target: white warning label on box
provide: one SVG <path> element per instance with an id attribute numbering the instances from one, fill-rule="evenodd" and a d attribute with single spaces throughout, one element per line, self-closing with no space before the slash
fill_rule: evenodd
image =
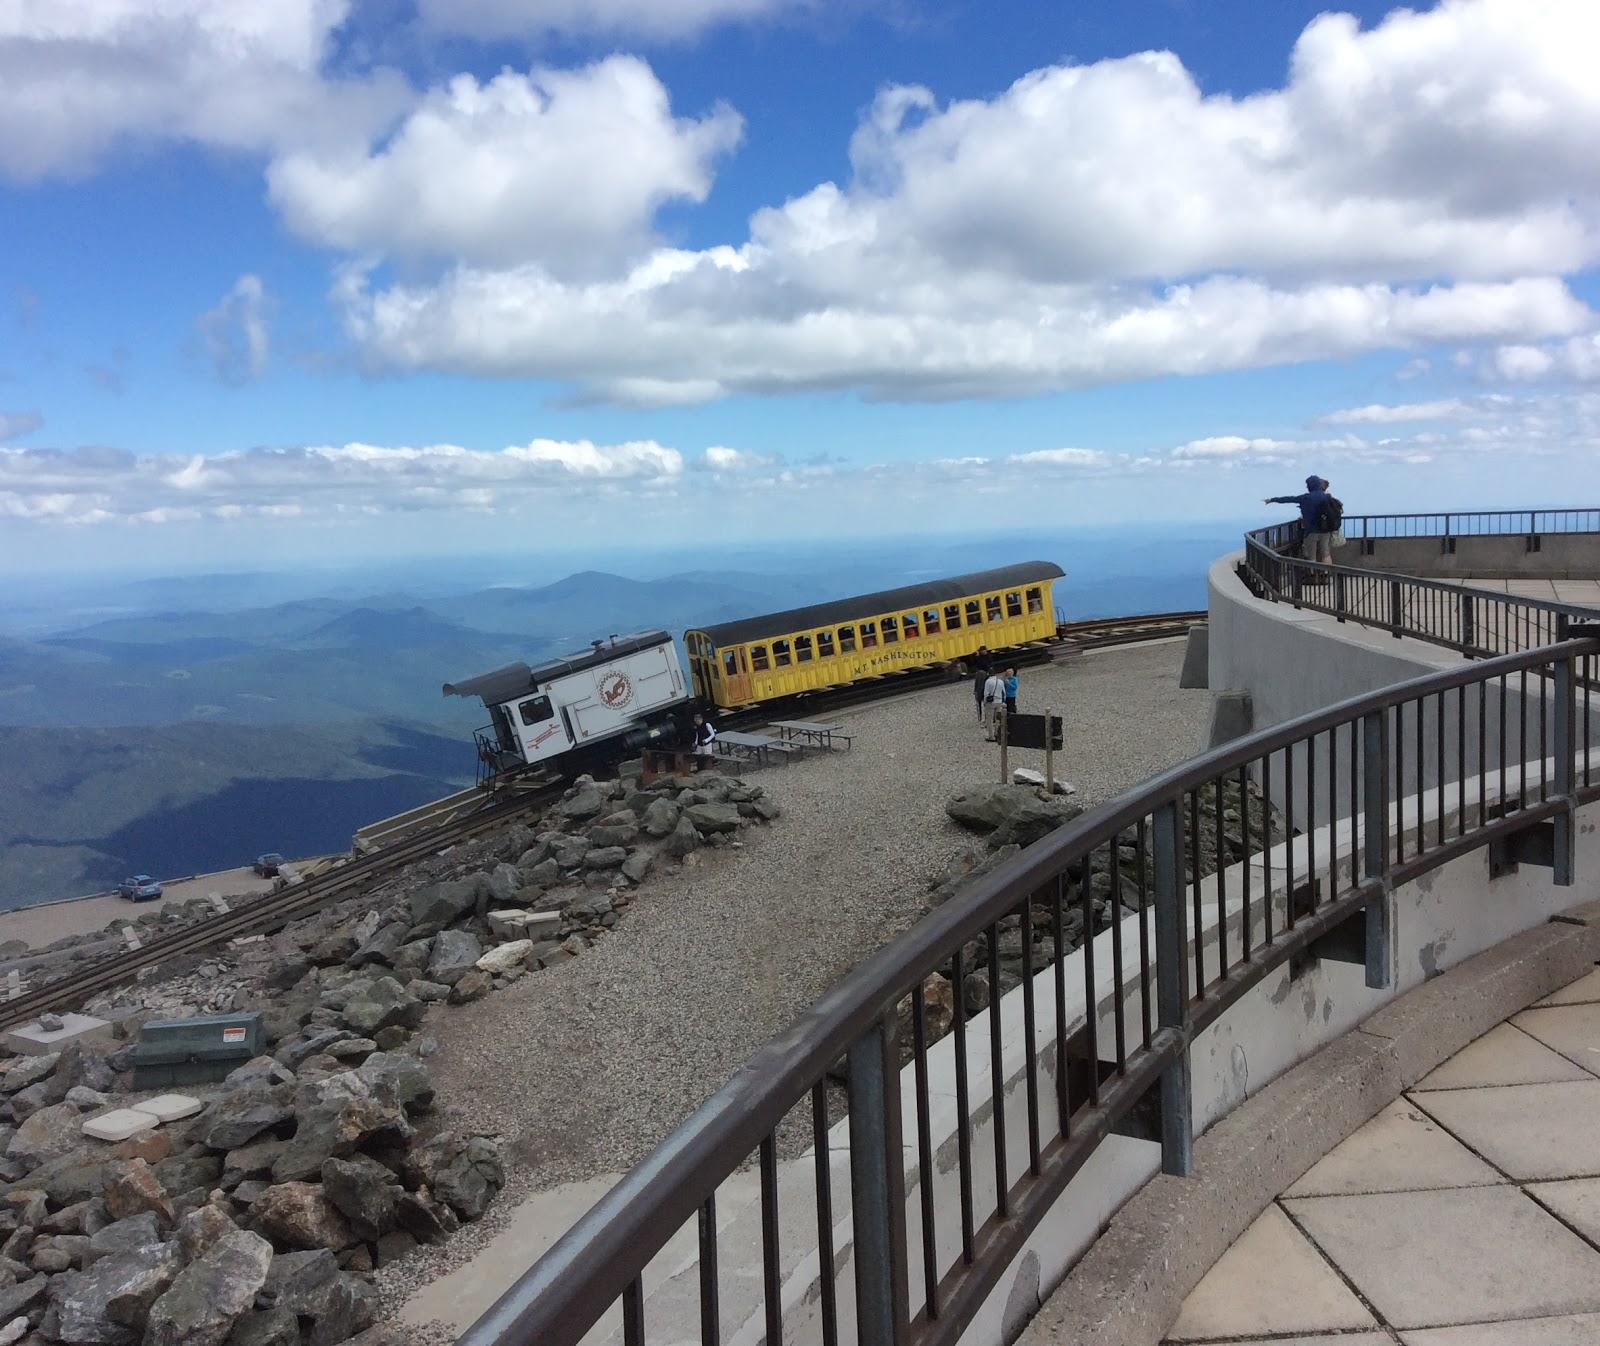
<path id="1" fill-rule="evenodd" d="M 224 1027 L 223 1032 L 223 1042 L 228 1043 L 240 1043 L 245 1041 L 247 1029 L 241 1025 L 236 1027 Z"/>

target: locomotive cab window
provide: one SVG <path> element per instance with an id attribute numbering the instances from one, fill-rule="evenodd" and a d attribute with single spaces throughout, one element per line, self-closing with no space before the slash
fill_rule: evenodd
<path id="1" fill-rule="evenodd" d="M 876 647 L 878 642 L 875 622 L 863 621 L 860 625 L 860 642 L 863 649 Z"/>
<path id="2" fill-rule="evenodd" d="M 855 628 L 851 626 L 840 626 L 838 630 L 838 642 L 840 652 L 844 654 L 853 653 L 856 647 L 856 639 Z"/>
<path id="3" fill-rule="evenodd" d="M 520 703 L 518 710 L 519 716 L 523 725 L 530 726 L 544 722 L 552 718 L 554 714 L 549 697 L 541 695 Z"/>
<path id="4" fill-rule="evenodd" d="M 993 623 L 1002 620 L 1001 600 L 999 595 L 988 595 L 985 600 L 986 621 Z"/>
<path id="5" fill-rule="evenodd" d="M 816 638 L 818 658 L 824 659 L 833 657 L 835 653 L 834 636 L 832 630 L 818 631 Z"/>
<path id="6" fill-rule="evenodd" d="M 789 642 L 785 640 L 774 641 L 772 647 L 774 663 L 778 667 L 785 667 L 791 665 L 791 658 Z"/>
<path id="7" fill-rule="evenodd" d="M 738 676 L 739 672 L 737 651 L 733 649 L 722 651 L 722 663 L 724 677 L 731 678 Z"/>
<path id="8" fill-rule="evenodd" d="M 752 668 L 756 671 L 767 671 L 769 667 L 767 648 L 763 645 L 756 645 L 751 647 L 751 658 Z"/>
<path id="9" fill-rule="evenodd" d="M 795 651 L 796 661 L 802 663 L 811 661 L 813 654 L 813 645 L 812 638 L 808 635 L 797 637 L 795 641 Z"/>
<path id="10" fill-rule="evenodd" d="M 885 644 L 898 642 L 899 637 L 897 618 L 893 617 L 886 617 L 881 620 L 882 639 Z"/>
<path id="11" fill-rule="evenodd" d="M 1022 616 L 1023 611 L 1021 595 L 1019 592 L 1010 592 L 1005 595 L 1007 617 L 1016 618 Z"/>
<path id="12" fill-rule="evenodd" d="M 1036 614 L 1043 611 L 1042 591 L 1038 586 L 1026 590 L 1027 605 L 1029 613 Z"/>
<path id="13" fill-rule="evenodd" d="M 962 624 L 960 604 L 950 604 L 945 607 L 944 614 L 946 631 L 954 631 L 960 629 Z"/>
<path id="14" fill-rule="evenodd" d="M 940 614 L 938 608 L 931 608 L 925 611 L 923 627 L 926 633 L 930 635 L 940 633 Z"/>

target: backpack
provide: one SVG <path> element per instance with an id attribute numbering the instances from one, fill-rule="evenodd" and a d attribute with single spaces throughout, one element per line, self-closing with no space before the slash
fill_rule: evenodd
<path id="1" fill-rule="evenodd" d="M 1313 532 L 1334 534 L 1342 528 L 1343 506 L 1341 501 L 1329 494 L 1318 508 Z"/>

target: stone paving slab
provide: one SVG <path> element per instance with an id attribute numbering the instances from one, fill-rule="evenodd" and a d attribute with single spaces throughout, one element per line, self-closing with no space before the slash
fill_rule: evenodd
<path id="1" fill-rule="evenodd" d="M 1557 1005 L 1600 1002 L 1600 969 L 1597 970 L 1562 988 L 1536 1003 L 1534 1008 Z"/>
<path id="2" fill-rule="evenodd" d="M 1439 1127 L 1428 1115 L 1403 1098 L 1390 1105 L 1321 1160 L 1284 1194 L 1288 1198 L 1503 1184 L 1505 1178 Z"/>
<path id="3" fill-rule="evenodd" d="M 1600 1246 L 1600 1179 L 1591 1178 L 1531 1184 L 1526 1188 L 1533 1197 L 1546 1206 L 1583 1236 Z M 1600 1332 L 1594 1339 L 1600 1343 Z"/>
<path id="4" fill-rule="evenodd" d="M 1600 1003 L 1582 1003 L 1527 1010 L 1511 1021 L 1518 1028 L 1593 1074 L 1600 1075 Z"/>
<path id="5" fill-rule="evenodd" d="M 1277 1205 L 1270 1206 L 1215 1265 L 1188 1298 L 1169 1338 L 1172 1342 L 1235 1340 L 1333 1328 L 1351 1329 L 1376 1327 L 1372 1316 Z"/>
<path id="6" fill-rule="evenodd" d="M 1590 1074 L 1560 1053 L 1510 1023 L 1498 1026 L 1433 1071 L 1414 1087 L 1414 1092 L 1565 1081 L 1586 1079 Z"/>
<path id="7" fill-rule="evenodd" d="M 1600 1175 L 1600 1080 L 1466 1090 L 1441 1091 L 1415 1095 L 1418 1105 L 1480 1155 L 1517 1181 L 1536 1181 Z"/>
<path id="8" fill-rule="evenodd" d="M 1600 1310 L 1600 1255 L 1521 1191 L 1511 1187 L 1482 1187 L 1439 1191 L 1306 1198 L 1283 1203 L 1321 1249 L 1388 1323 L 1402 1329 L 1485 1322 Z"/>
<path id="9" fill-rule="evenodd" d="M 1400 1339 L 1404 1346 L 1591 1346 L 1600 1340 L 1600 1315 L 1583 1314 L 1525 1320 L 1518 1322 L 1503 1322 L 1401 1332 Z M 1322 1337 L 1321 1341 L 1327 1346 L 1344 1346 L 1349 1339 L 1342 1337 Z"/>
<path id="10" fill-rule="evenodd" d="M 1204 1346 L 1394 1346 L 1394 1338 L 1385 1332 L 1362 1332 L 1353 1333 L 1319 1334 L 1313 1336 L 1233 1338 L 1208 1342 Z"/>

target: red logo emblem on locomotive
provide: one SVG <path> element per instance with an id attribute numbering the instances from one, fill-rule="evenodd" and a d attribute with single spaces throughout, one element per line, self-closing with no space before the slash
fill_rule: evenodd
<path id="1" fill-rule="evenodd" d="M 626 707 L 634 699 L 634 687 L 632 681 L 625 673 L 614 671 L 601 675 L 599 683 L 599 696 L 608 709 L 619 710 Z"/>

